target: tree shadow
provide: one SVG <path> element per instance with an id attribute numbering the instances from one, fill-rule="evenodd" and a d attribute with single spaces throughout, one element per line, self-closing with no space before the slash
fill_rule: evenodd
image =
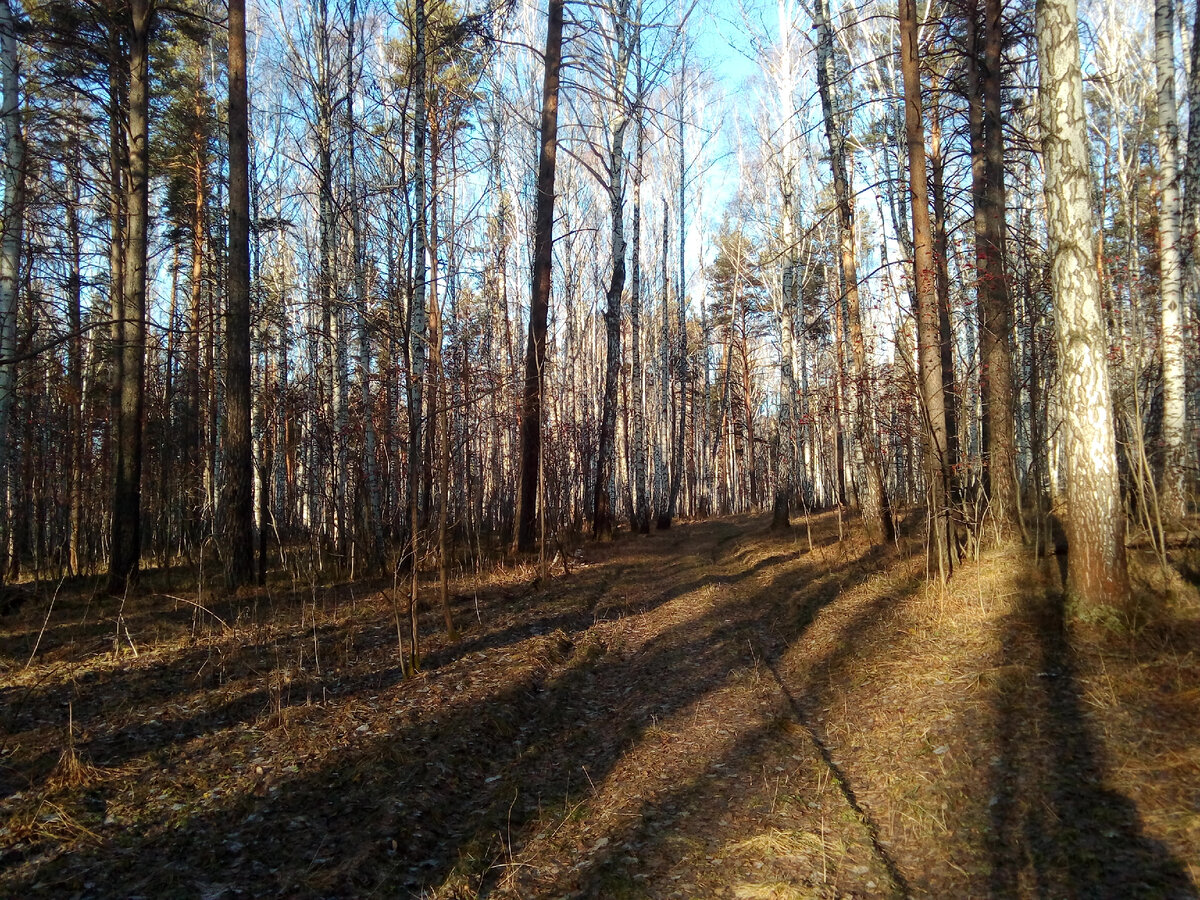
<path id="1" fill-rule="evenodd" d="M 594 617 L 544 621 L 538 631 L 553 623 L 555 632 L 522 637 L 520 631 L 497 635 L 494 641 L 541 641 L 538 659 L 469 700 L 456 703 L 451 682 L 465 673 L 450 660 L 408 685 L 370 671 L 344 690 L 324 714 L 330 732 L 311 736 L 311 761 L 290 772 L 266 760 L 261 792 L 229 792 L 199 808 L 188 802 L 171 820 L 105 827 L 103 822 L 85 821 L 100 836 L 98 846 L 75 845 L 73 864 L 59 882 L 46 867 L 2 881 L 15 897 L 80 890 L 89 896 L 195 896 L 222 882 L 254 895 L 348 897 L 378 891 L 383 895 L 416 895 L 443 882 L 470 860 L 475 879 L 494 880 L 494 867 L 532 838 L 549 808 L 563 808 L 605 778 L 654 720 L 680 713 L 729 681 L 730 672 L 748 664 L 747 639 L 774 628 L 777 642 L 789 645 L 809 626 L 819 609 L 836 599 L 846 578 L 866 577 L 884 557 L 873 551 L 849 558 L 854 574 L 834 579 L 804 559 L 749 597 L 730 592 L 674 622 L 633 651 L 595 648 L 581 634 L 593 625 Z M 211 748 L 232 715 L 239 722 L 259 713 L 269 698 L 253 691 L 233 707 L 199 715 L 181 732 L 177 724 L 149 736 L 154 765 L 173 768 L 172 782 L 187 779 L 189 757 Z M 387 734 L 361 734 L 338 719 L 338 701 L 371 690 L 377 704 L 395 704 Z M 242 766 L 275 741 L 266 725 L 252 733 L 253 752 L 231 747 L 230 765 Z M 404 700 L 422 686 L 437 686 L 449 699 L 441 706 L 423 709 Z M 111 801 L 123 787 L 115 781 L 102 781 L 94 791 Z M 27 856 L 55 852 L 50 839 L 22 851 Z M 654 556 L 644 562 L 644 581 L 652 581 L 660 560 Z M 72 882 L 80 870 L 92 872 L 90 886 Z M 656 596 L 654 606 L 674 598 L 669 590 Z M 193 744 L 172 749 L 180 733 Z M 652 697 L 630 690 L 653 685 Z M 129 756 L 114 746 L 114 758 Z"/>
<path id="2" fill-rule="evenodd" d="M 852 813 L 873 856 L 887 874 L 894 896 L 909 897 L 910 889 L 896 861 L 881 840 L 878 825 L 857 798 L 853 781 L 834 757 L 813 712 L 827 699 L 832 685 L 852 667 L 856 651 L 884 623 L 887 612 L 906 601 L 917 589 L 916 582 L 874 598 L 839 627 L 838 640 L 825 643 L 800 676 L 784 671 L 783 660 L 824 609 L 841 596 L 847 582 L 860 583 L 870 578 L 891 555 L 888 548 L 872 548 L 855 560 L 854 570 L 807 580 L 797 587 L 794 571 L 781 574 L 745 603 L 763 612 L 759 624 L 771 622 L 770 644 L 758 646 L 758 654 L 778 689 L 780 716 L 743 732 L 725 752 L 708 762 L 708 771 L 719 770 L 728 783 L 760 777 L 767 757 L 782 743 L 794 742 L 779 719 L 795 723 L 810 754 L 803 764 L 808 789 L 813 790 L 824 780 Z M 716 791 L 708 773 L 675 785 L 650 799 L 623 820 L 628 823 L 606 833 L 606 847 L 580 866 L 581 877 L 570 885 L 573 896 L 606 900 L 616 887 L 630 883 L 628 847 L 640 847 L 642 851 L 667 850 L 666 842 L 687 843 L 701 844 L 708 839 L 704 807 L 717 816 L 741 799 Z M 807 865 L 790 875 L 817 895 L 832 888 L 849 889 L 834 872 L 832 884 L 814 881 Z M 795 763 L 799 758 L 789 746 L 780 760 Z M 690 825 L 679 814 L 700 809 Z M 746 886 L 750 896 L 758 896 L 752 883 Z M 810 820 L 807 825 L 814 833 L 819 826 Z M 635 896 L 658 896 L 652 892 L 637 892 Z M 556 896 L 565 885 L 558 884 L 551 894 Z M 752 640 L 768 636 L 761 630 Z M 763 886 L 774 897 L 775 887 Z"/>
<path id="3" fill-rule="evenodd" d="M 1003 622 L 1004 663 L 1032 662 L 1039 670 L 1026 686 L 997 691 L 993 699 L 996 718 L 995 754 L 991 767 L 988 848 L 991 859 L 990 894 L 996 898 L 1094 898 L 1112 900 L 1131 898 L 1194 898 L 1200 896 L 1185 869 L 1164 844 L 1146 835 L 1136 807 L 1130 799 L 1107 786 L 1106 764 L 1083 705 L 1073 653 L 1064 624 L 1062 595 L 1057 592 L 1026 592 L 1025 606 Z"/>

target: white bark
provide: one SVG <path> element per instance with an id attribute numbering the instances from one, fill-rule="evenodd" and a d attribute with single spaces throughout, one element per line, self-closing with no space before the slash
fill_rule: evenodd
<path id="1" fill-rule="evenodd" d="M 1182 265 L 1180 239 L 1180 205 L 1178 167 L 1178 113 L 1175 93 L 1174 0 L 1155 0 L 1155 21 L 1158 127 L 1158 144 L 1162 185 L 1159 225 L 1161 314 L 1161 345 L 1163 388 L 1163 427 L 1164 463 L 1160 496 L 1165 516 L 1176 518 L 1184 514 L 1184 490 L 1183 479 L 1185 456 L 1186 394 L 1183 347 L 1182 300 Z"/>
<path id="2" fill-rule="evenodd" d="M 1125 522 L 1120 499 L 1107 360 L 1107 338 L 1098 277 L 1094 263 L 1097 224 L 1093 204 L 1081 73 L 1076 0 L 1038 0 L 1037 27 L 1046 206 L 1062 402 L 1065 419 L 1064 442 L 1067 472 L 1068 593 L 1076 600 L 1087 605 L 1114 606 L 1124 603 L 1128 595 L 1124 540 Z"/>

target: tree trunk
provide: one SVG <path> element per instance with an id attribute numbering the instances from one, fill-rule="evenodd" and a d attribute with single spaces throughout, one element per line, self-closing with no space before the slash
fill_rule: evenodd
<path id="1" fill-rule="evenodd" d="M 971 145 L 979 338 L 984 484 L 999 541 L 1009 541 L 1020 533 L 1019 493 L 1016 481 L 1015 419 L 1011 343 L 1012 304 L 1005 266 L 1005 243 L 1006 239 L 1003 134 L 1001 115 L 1002 0 L 985 0 L 982 11 L 976 1 L 969 10 L 969 33 L 974 35 L 968 60 Z"/>
<path id="2" fill-rule="evenodd" d="M 670 486 L 668 456 L 671 452 L 671 435 L 673 431 L 670 402 L 671 398 L 670 331 L 668 263 L 669 247 L 669 205 L 664 201 L 661 246 L 661 326 L 659 344 L 660 370 L 659 413 L 660 439 L 655 442 L 657 529 L 668 529 L 671 524 L 669 505 Z"/>
<path id="3" fill-rule="evenodd" d="M 0 346 L 0 581 L 5 570 L 3 556 L 8 546 L 8 530 L 11 517 L 9 482 L 10 451 L 12 446 L 12 420 L 16 383 L 16 327 L 20 253 L 24 210 L 24 141 L 20 126 L 19 92 L 19 58 L 14 17 L 8 0 L 0 5 L 0 89 L 3 93 L 0 116 L 3 120 L 4 149 L 3 206 L 0 210 Z"/>
<path id="4" fill-rule="evenodd" d="M 193 135 L 195 142 L 192 177 L 194 196 L 191 210 L 190 287 L 190 315 L 184 391 L 187 406 L 183 431 L 186 457 L 186 496 L 189 509 L 187 531 L 190 540 L 199 544 L 205 496 L 204 487 L 205 456 L 204 410 L 207 406 L 202 386 L 202 372 L 206 371 L 202 358 L 202 337 L 204 326 L 202 299 L 204 294 L 203 263 L 205 255 L 207 171 L 203 137 L 198 133 Z M 201 98 L 196 96 L 194 110 L 198 119 L 202 113 Z"/>
<path id="5" fill-rule="evenodd" d="M 1124 542 L 1125 521 L 1121 505 L 1107 361 L 1107 342 L 1099 286 L 1093 262 L 1097 225 L 1093 204 L 1081 69 L 1076 0 L 1039 0 L 1036 17 L 1047 218 L 1052 289 L 1055 305 L 1067 477 L 1068 594 L 1074 601 L 1092 607 L 1123 607 L 1130 596 Z"/>
<path id="6" fill-rule="evenodd" d="M 521 419 L 521 465 L 517 514 L 517 550 L 524 552 L 532 550 L 536 531 L 538 491 L 542 433 L 542 392 L 546 351 L 546 336 L 552 267 L 559 77 L 561 64 L 564 0 L 550 0 L 548 12 L 536 206 L 531 299 Z"/>
<path id="7" fill-rule="evenodd" d="M 409 321 L 409 371 L 408 394 L 409 436 L 408 459 L 408 510 L 411 556 L 411 588 L 409 608 L 410 645 L 408 667 L 410 674 L 419 667 L 419 551 L 423 392 L 425 374 L 427 318 L 426 304 L 427 274 L 426 250 L 427 242 L 426 98 L 427 82 L 425 41 L 426 16 L 424 0 L 415 0 L 415 96 L 413 120 L 413 164 L 415 172 L 414 285 Z"/>
<path id="8" fill-rule="evenodd" d="M 679 384 L 679 401 L 676 430 L 673 445 L 673 458 L 670 491 L 668 501 L 665 525 L 661 518 L 658 524 L 660 528 L 668 527 L 676 515 L 683 475 L 688 403 L 689 368 L 688 363 L 688 343 L 686 321 L 687 304 L 685 270 L 686 265 L 685 246 L 686 225 L 685 202 L 686 167 L 686 147 L 684 137 L 684 94 L 682 83 L 677 100 L 677 123 L 679 130 L 678 182 L 677 214 L 679 225 L 679 236 L 677 304 L 678 347 L 677 376 Z M 665 257 L 666 238 L 664 233 L 664 253 Z"/>
<path id="9" fill-rule="evenodd" d="M 949 494 L 950 461 L 947 454 L 947 436 L 936 279 L 930 218 L 918 49 L 918 26 L 915 0 L 899 0 L 899 13 L 901 44 L 901 62 L 905 103 L 905 121 L 912 202 L 913 276 L 917 321 L 919 384 L 925 414 L 927 487 L 931 520 L 934 524 L 933 548 L 942 582 L 950 576 L 953 564 Z"/>
<path id="10" fill-rule="evenodd" d="M 613 130 L 609 172 L 612 180 L 609 186 L 611 221 L 612 274 L 606 297 L 605 323 L 606 329 L 606 361 L 594 496 L 593 536 L 598 539 L 612 538 L 613 520 L 610 498 L 615 470 L 615 444 L 618 380 L 621 367 L 621 298 L 624 288 L 626 271 L 623 226 L 623 136 L 627 120 L 622 112 L 620 122 Z"/>
<path id="11" fill-rule="evenodd" d="M 68 316 L 72 336 L 68 346 L 68 376 L 71 404 L 69 438 L 70 444 L 70 478 L 68 511 L 69 543 L 68 562 L 70 573 L 81 574 L 83 511 L 84 454 L 86 445 L 83 432 L 84 400 L 82 313 L 82 233 L 79 214 L 81 203 L 82 179 L 79 154 L 69 164 L 71 185 L 67 212 L 69 267 L 67 290 Z M 0 447 L 5 444 L 0 438 Z"/>
<path id="12" fill-rule="evenodd" d="M 814 2 L 814 21 L 817 31 L 817 76 L 825 129 L 830 152 L 835 196 L 838 209 L 841 260 L 851 339 L 851 355 L 856 401 L 855 430 L 864 459 L 867 479 L 861 505 L 869 537 L 873 544 L 890 543 L 894 538 L 894 524 L 884 484 L 878 439 L 870 420 L 871 395 L 859 297 L 854 204 L 851 196 L 845 156 L 845 138 L 835 121 L 832 100 L 833 65 L 833 39 L 824 0 Z"/>
<path id="13" fill-rule="evenodd" d="M 1177 520 L 1185 514 L 1184 468 L 1186 459 L 1186 393 L 1182 312 L 1182 269 L 1180 243 L 1178 158 L 1178 113 L 1175 96 L 1174 0 L 1155 0 L 1155 13 L 1158 131 L 1158 144 L 1161 174 L 1161 203 L 1159 218 L 1161 346 L 1163 389 L 1163 410 L 1162 433 L 1164 452 L 1160 499 L 1163 516 L 1169 520 Z"/>
<path id="14" fill-rule="evenodd" d="M 630 120 L 625 91 L 632 45 L 627 21 L 628 1 L 620 0 L 613 12 L 615 52 L 611 102 L 613 106 L 609 137 L 608 190 L 610 209 L 610 249 L 612 261 L 612 274 L 607 292 L 605 313 L 606 339 L 605 375 L 594 494 L 593 535 L 599 539 L 611 538 L 613 531 L 613 514 L 611 506 L 616 457 L 616 426 L 619 378 L 621 369 L 621 301 L 626 278 L 624 223 L 624 136 Z"/>
<path id="15" fill-rule="evenodd" d="M 933 243 L 937 291 L 943 389 L 947 440 L 946 448 L 947 464 L 951 469 L 950 503 L 957 506 L 960 500 L 959 480 L 954 474 L 960 458 L 958 431 L 959 405 L 954 372 L 954 336 L 950 310 L 949 245 L 947 230 L 947 209 L 944 185 L 944 157 L 942 152 L 941 111 L 937 99 L 940 92 L 935 88 L 931 95 L 935 104 L 931 112 L 930 153 L 929 157 L 931 181 L 933 220 Z"/>
<path id="16" fill-rule="evenodd" d="M 223 438 L 225 454 L 223 496 L 227 586 L 232 590 L 252 582 L 254 575 L 252 443 L 251 428 L 250 287 L 249 216 L 250 209 L 248 139 L 249 124 L 247 86 L 245 0 L 230 0 L 228 7 L 229 175 L 228 273 L 226 316 L 226 413 Z"/>
<path id="17" fill-rule="evenodd" d="M 778 77 L 780 113 L 784 118 L 782 129 L 781 190 L 782 207 L 781 211 L 782 257 L 781 287 L 778 314 L 780 333 L 780 379 L 778 425 L 778 461 L 771 530 L 789 529 L 790 504 L 794 489 L 795 441 L 795 408 L 796 392 L 793 359 L 795 351 L 794 327 L 800 278 L 795 224 L 794 117 L 792 113 L 794 85 L 792 50 L 790 40 L 792 23 L 785 6 L 780 4 L 780 71 Z"/>
<path id="18" fill-rule="evenodd" d="M 644 158 L 644 131 L 639 110 L 638 115 L 636 141 L 636 165 L 632 219 L 633 238 L 632 243 L 630 310 L 631 328 L 631 368 L 633 420 L 631 440 L 633 444 L 634 531 L 645 535 L 650 529 L 650 514 L 647 473 L 647 453 L 645 431 L 645 386 L 643 382 L 641 347 L 641 187 Z"/>
<path id="19" fill-rule="evenodd" d="M 115 315 L 115 356 L 116 368 L 113 454 L 114 480 L 108 591 L 117 595 L 124 594 L 137 571 L 141 550 L 141 480 L 143 460 L 143 412 L 145 381 L 145 356 L 147 272 L 149 126 L 150 75 L 149 70 L 149 39 L 155 8 L 151 0 L 131 0 L 128 39 L 129 80 L 128 85 L 128 171 L 125 186 L 126 227 L 124 233 L 123 288 Z"/>
<path id="20" fill-rule="evenodd" d="M 364 434 L 362 460 L 363 478 L 366 495 L 366 570 L 373 573 L 382 563 L 384 552 L 382 520 L 382 503 L 377 455 L 377 439 L 371 389 L 371 369 L 372 363 L 370 313 L 362 235 L 361 208 L 356 151 L 357 124 L 355 116 L 355 99 L 359 78 L 358 30 L 357 3 L 351 0 L 348 25 L 349 34 L 347 64 L 349 76 L 347 94 L 347 135 L 351 204 L 351 247 L 354 281 L 354 294 L 358 324 L 358 362 Z"/>

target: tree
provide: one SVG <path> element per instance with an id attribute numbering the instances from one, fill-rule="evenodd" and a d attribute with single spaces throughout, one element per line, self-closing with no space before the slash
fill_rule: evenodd
<path id="1" fill-rule="evenodd" d="M 918 50 L 918 26 L 915 0 L 899 0 L 902 72 L 905 104 L 905 127 L 912 201 L 913 279 L 916 307 L 919 381 L 926 428 L 926 475 L 930 513 L 934 527 L 933 550 L 943 582 L 949 576 L 953 564 L 951 530 L 948 443 L 943 382 L 937 289 L 930 218 Z"/>
<path id="2" fill-rule="evenodd" d="M 650 531 L 650 513 L 645 430 L 645 391 L 641 350 L 642 338 L 641 315 L 642 304 L 641 285 L 641 189 L 645 156 L 645 133 L 642 108 L 636 109 L 636 148 L 632 218 L 632 244 L 630 310 L 631 332 L 631 377 L 633 420 L 631 439 L 633 443 L 633 465 L 632 480 L 634 495 L 633 529 L 644 535 Z M 638 95 L 642 94 L 643 76 L 639 41 L 638 48 Z"/>
<path id="3" fill-rule="evenodd" d="M 780 49 L 776 80 L 781 113 L 783 117 L 779 169 L 781 201 L 781 230 L 783 263 L 781 269 L 781 287 L 777 312 L 780 337 L 779 452 L 771 528 L 776 531 L 789 528 L 790 502 L 794 491 L 796 383 L 793 362 L 795 349 L 794 326 L 801 277 L 796 226 L 795 117 L 792 112 L 796 79 L 791 41 L 792 19 L 789 6 L 781 2 L 779 10 Z"/>
<path id="4" fill-rule="evenodd" d="M 1002 91 L 1003 0 L 974 1 L 968 11 L 968 96 L 972 154 L 972 183 L 976 260 L 976 289 L 979 312 L 980 376 L 984 484 L 988 495 L 990 513 L 1001 541 L 1011 540 L 1020 530 L 1019 492 L 1016 480 L 1016 453 L 1012 353 L 1011 349 L 1012 303 L 1005 264 L 1006 232 Z"/>
<path id="5" fill-rule="evenodd" d="M 532 283 L 521 417 L 521 435 L 519 492 L 516 521 L 518 550 L 525 552 L 533 549 L 539 499 L 539 475 L 542 441 L 542 396 L 546 358 L 546 336 L 553 261 L 553 238 L 559 90 L 564 10 L 564 0 L 550 0 L 548 9 L 535 215 Z"/>
<path id="6" fill-rule="evenodd" d="M 1178 115 L 1175 94 L 1176 71 L 1174 49 L 1174 0 L 1155 0 L 1155 54 L 1157 81 L 1158 140 L 1162 184 L 1159 217 L 1161 355 L 1162 359 L 1163 409 L 1162 432 L 1164 451 L 1160 496 L 1161 508 L 1168 519 L 1177 519 L 1185 513 L 1184 466 L 1186 459 L 1186 394 L 1182 312 L 1182 268 L 1178 163 Z"/>
<path id="7" fill-rule="evenodd" d="M 1061 397 L 1065 418 L 1065 453 L 1067 473 L 1068 596 L 1088 607 L 1121 607 L 1127 601 L 1129 590 L 1124 543 L 1125 521 L 1121 507 L 1112 410 L 1107 364 L 1107 343 L 1098 276 L 1094 267 L 1096 230 L 1086 134 L 1076 0 L 1038 0 L 1036 24 L 1041 81 L 1039 90 L 1045 167 L 1045 193 L 1051 279 L 1055 310 Z"/>
<path id="8" fill-rule="evenodd" d="M 249 123 L 247 90 L 245 0 L 230 0 L 228 25 L 229 151 L 229 235 L 226 322 L 226 413 L 223 436 L 225 453 L 223 497 L 227 584 L 232 590 L 253 580 L 253 477 L 251 444 L 250 270 L 249 225 L 250 214 L 248 136 Z"/>
<path id="9" fill-rule="evenodd" d="M 414 23 L 415 67 L 414 73 L 413 162 L 415 169 L 415 206 L 413 295 L 409 318 L 409 369 L 408 392 L 409 434 L 408 459 L 408 492 L 407 503 L 410 533 L 411 569 L 409 670 L 414 673 L 419 663 L 418 622 L 420 505 L 423 405 L 427 333 L 426 291 L 427 287 L 427 250 L 426 92 L 427 88 L 425 0 L 414 0 Z"/>
<path id="10" fill-rule="evenodd" d="M 0 581 L 8 567 L 3 564 L 8 545 L 9 499 L 9 465 L 12 442 L 10 430 L 15 388 L 16 321 L 20 255 L 24 212 L 24 139 L 20 123 L 19 86 L 19 59 L 15 18 L 9 0 L 5 0 L 0 6 L 0 117 L 2 121 L 4 146 L 3 196 L 0 211 L 0 523 Z"/>
<path id="11" fill-rule="evenodd" d="M 877 435 L 870 422 L 871 402 L 859 294 L 854 200 L 850 190 L 846 161 L 845 133 L 835 119 L 833 103 L 833 37 L 824 0 L 814 2 L 814 25 L 817 31 L 817 77 L 825 130 L 829 149 L 839 228 L 841 268 L 848 314 L 856 408 L 855 431 L 864 459 L 867 477 L 862 504 L 870 540 L 876 544 L 892 542 L 895 535 L 892 514 L 884 483 Z"/>
<path id="12" fill-rule="evenodd" d="M 157 10 L 154 0 L 130 0 L 125 23 L 128 65 L 126 150 L 129 169 L 124 178 L 122 251 L 119 270 L 123 278 L 119 295 L 113 299 L 115 369 L 113 423 L 114 473 L 108 591 L 113 594 L 124 594 L 131 579 L 136 573 L 141 553 L 141 481 L 143 465 L 143 426 L 145 387 L 147 252 L 149 217 L 149 189 L 150 37 Z"/>
<path id="13" fill-rule="evenodd" d="M 606 45 L 611 43 L 611 51 L 605 53 L 605 64 L 612 68 L 604 73 L 611 96 L 606 99 L 610 118 L 607 124 L 607 165 L 603 173 L 603 185 L 608 195 L 610 219 L 611 276 L 607 290 L 604 317 L 606 329 L 605 374 L 594 493 L 593 535 L 598 538 L 611 538 L 613 530 L 611 503 L 616 457 L 616 432 L 618 381 L 622 363 L 621 330 L 621 302 L 626 280 L 626 242 L 624 234 L 624 138 L 631 119 L 630 103 L 626 88 L 633 48 L 640 23 L 630 22 L 629 0 L 618 0 L 608 14 L 611 35 L 606 35 Z"/>

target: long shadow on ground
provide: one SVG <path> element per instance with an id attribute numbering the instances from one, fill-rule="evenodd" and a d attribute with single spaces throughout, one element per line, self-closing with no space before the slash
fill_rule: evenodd
<path id="1" fill-rule="evenodd" d="M 376 890 L 395 897 L 441 883 L 468 859 L 485 881 L 501 850 L 518 850 L 548 808 L 562 808 L 586 790 L 588 779 L 598 784 L 654 718 L 678 713 L 726 682 L 732 669 L 746 663 L 746 636 L 778 621 L 779 639 L 786 644 L 805 628 L 815 613 L 782 619 L 778 607 L 734 597 L 716 601 L 704 614 L 669 627 L 631 656 L 589 643 L 582 631 L 592 623 L 581 616 L 549 635 L 537 635 L 541 663 L 483 698 L 394 719 L 389 735 L 349 736 L 348 745 L 314 746 L 312 768 L 283 774 L 258 796 L 235 795 L 210 804 L 205 812 L 168 821 L 105 830 L 100 846 L 80 851 L 68 882 L 55 882 L 45 871 L 5 886 L 17 896 L 83 890 L 90 896 L 197 896 L 224 882 L 249 895 L 349 897 Z M 827 604 L 838 595 L 825 580 L 813 580 L 810 606 Z M 387 691 L 387 676 L 377 702 L 395 702 L 406 686 Z M 650 581 L 661 561 L 652 554 L 643 571 Z M 263 735 L 228 733 L 228 738 L 258 742 Z M 865 572 L 878 563 L 865 557 L 852 560 Z M 658 605 L 673 598 L 674 590 L 657 596 Z M 699 585 L 714 583 L 703 574 L 693 580 Z M 632 689 L 654 687 L 651 698 Z"/>
<path id="2" fill-rule="evenodd" d="M 1182 865 L 1162 843 L 1146 835 L 1134 803 L 1106 785 L 1106 767 L 1083 707 L 1073 654 L 1064 626 L 1062 596 L 1056 592 L 1036 593 L 1005 623 L 1004 642 L 1008 662 L 1033 661 L 1040 668 L 1031 686 L 995 694 L 997 754 L 992 766 L 989 848 L 992 864 L 989 893 L 996 898 L 1095 898 L 1101 900 L 1192 898 L 1200 896 Z"/>

